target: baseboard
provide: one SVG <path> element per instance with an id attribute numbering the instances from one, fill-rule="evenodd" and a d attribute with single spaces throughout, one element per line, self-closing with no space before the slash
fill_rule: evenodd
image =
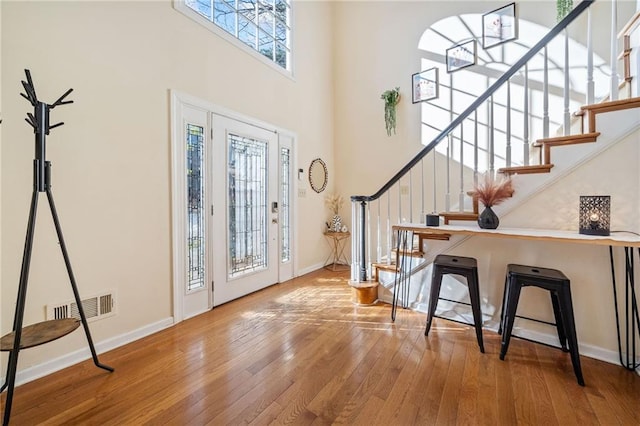
<path id="1" fill-rule="evenodd" d="M 16 386 L 32 381 L 91 358 L 90 349 L 87 347 L 60 357 L 25 369 L 17 372 L 16 377 Z M 95 344 L 95 349 L 98 354 L 103 353 L 132 342 L 174 325 L 173 316 L 159 321 L 120 335 L 102 341 Z M 0 378 L 0 386 L 4 383 L 5 377 Z"/>
<path id="2" fill-rule="evenodd" d="M 579 349 L 580 355 L 613 364 L 620 365 L 618 352 L 606 349 L 592 345 L 579 343 Z M 559 347 L 557 334 L 545 333 L 527 330 L 519 327 L 513 334 L 531 340 L 551 346 Z M 485 319 L 483 329 L 492 331 L 497 333 L 498 323 L 492 320 Z M 426 314 L 426 306 L 411 306 L 411 309 Z M 391 297 L 379 297 L 378 301 L 391 304 Z M 471 317 L 467 318 L 456 317 L 451 319 L 461 321 L 471 322 Z M 447 316 L 447 312 L 440 312 L 436 311 L 437 315 Z M 640 376 L 640 367 L 636 371 Z M 640 363 L 640 359 L 636 359 L 636 363 Z"/>
<path id="3" fill-rule="evenodd" d="M 617 365 L 619 365 L 619 356 L 618 352 L 587 344 L 579 343 L 579 351 L 580 355 Z M 520 328 L 512 334 L 516 334 L 520 337 L 549 345 L 555 347 L 559 347 L 559 343 L 557 334 L 543 333 Z M 488 328 L 497 332 L 497 323 L 494 327 Z M 640 360 L 636 360 L 637 363 Z"/>
<path id="4" fill-rule="evenodd" d="M 322 263 L 318 263 L 305 268 L 301 269 L 297 271 L 297 275 L 295 276 L 301 276 L 306 274 L 317 270 L 323 268 L 324 264 Z"/>

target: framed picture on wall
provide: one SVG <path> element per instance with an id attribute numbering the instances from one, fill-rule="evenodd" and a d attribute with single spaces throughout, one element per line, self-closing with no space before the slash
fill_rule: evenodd
<path id="1" fill-rule="evenodd" d="M 482 16 L 482 26 L 483 34 L 482 38 L 483 48 L 486 49 L 506 42 L 517 38 L 517 30 L 516 7 L 515 2 L 487 13 Z"/>
<path id="2" fill-rule="evenodd" d="M 447 72 L 451 73 L 473 65 L 476 63 L 476 41 L 474 39 L 456 45 L 446 50 L 446 60 Z"/>
<path id="3" fill-rule="evenodd" d="M 412 75 L 412 102 L 417 103 L 437 98 L 439 93 L 438 88 L 438 68 L 434 67 Z"/>

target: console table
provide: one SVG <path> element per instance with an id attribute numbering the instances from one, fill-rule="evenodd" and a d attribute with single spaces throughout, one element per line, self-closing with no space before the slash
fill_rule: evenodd
<path id="1" fill-rule="evenodd" d="M 629 370 L 634 370 L 640 366 L 636 361 L 636 339 L 640 329 L 640 317 L 636 294 L 633 250 L 637 249 L 640 258 L 640 235 L 628 232 L 616 232 L 608 236 L 597 236 L 580 234 L 576 231 L 516 228 L 482 229 L 476 226 L 464 226 L 446 225 L 433 227 L 422 224 L 407 224 L 393 225 L 392 229 L 396 235 L 397 253 L 407 252 L 412 249 L 413 236 L 414 232 L 441 234 L 503 238 L 608 246 L 611 269 L 612 285 L 619 356 L 621 365 Z M 614 263 L 614 248 L 623 249 L 625 262 L 625 293 L 624 318 L 621 317 L 618 302 L 618 288 Z M 400 272 L 396 276 L 396 284 L 405 282 L 407 290 L 410 282 L 410 272 L 399 263 L 405 261 L 398 256 L 397 260 Z M 392 308 L 392 318 L 395 318 L 395 310 L 397 302 L 396 292 L 394 292 L 394 302 Z M 624 349 L 622 336 L 621 325 L 624 325 Z"/>

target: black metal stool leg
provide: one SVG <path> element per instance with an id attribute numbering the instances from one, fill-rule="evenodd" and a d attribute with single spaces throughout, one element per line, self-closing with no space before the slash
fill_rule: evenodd
<path id="1" fill-rule="evenodd" d="M 503 294 L 500 319 L 499 327 L 497 332 L 500 336 L 502 334 L 504 317 L 505 315 L 506 304 L 507 288 L 508 281 L 509 277 L 508 272 L 505 276 L 505 280 L 503 290 Z"/>
<path id="2" fill-rule="evenodd" d="M 473 315 L 476 334 L 481 353 L 485 352 L 483 343 L 482 326 L 482 315 L 480 305 L 479 282 L 477 271 L 477 269 L 473 269 L 467 277 L 467 281 Z"/>
<path id="3" fill-rule="evenodd" d="M 425 336 L 428 336 L 432 323 L 433 317 L 434 317 L 438 301 L 441 285 L 443 275 L 438 267 L 434 265 L 433 268 L 431 287 L 428 311 L 425 332 Z"/>
<path id="4" fill-rule="evenodd" d="M 559 294 L 555 291 L 550 291 L 550 295 L 552 303 L 556 325 L 557 332 L 561 347 L 564 352 L 568 352 L 567 343 L 567 333 L 563 318 L 562 312 L 559 300 Z"/>
<path id="5" fill-rule="evenodd" d="M 585 386 L 584 379 L 582 373 L 578 347 L 577 338 L 570 287 L 567 285 L 562 288 L 560 297 L 561 311 L 563 318 L 563 322 L 566 327 L 567 336 L 569 341 L 569 350 L 571 357 L 573 368 L 578 382 L 581 386 Z"/>
<path id="6" fill-rule="evenodd" d="M 507 291 L 507 304 L 504 321 L 504 327 L 502 337 L 500 355 L 500 359 L 504 361 L 508 348 L 512 332 L 519 298 L 521 290 L 521 286 L 514 277 L 510 277 L 508 285 L 509 287 Z"/>

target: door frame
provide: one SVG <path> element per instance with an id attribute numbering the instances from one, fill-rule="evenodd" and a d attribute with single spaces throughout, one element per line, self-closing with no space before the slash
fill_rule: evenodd
<path id="1" fill-rule="evenodd" d="M 297 137 L 294 132 L 225 108 L 177 90 L 170 90 L 171 125 L 171 189 L 172 265 L 173 309 L 173 320 L 174 324 L 213 308 L 214 273 L 210 255 L 206 263 L 207 271 L 206 275 L 210 281 L 207 285 L 207 309 L 190 314 L 184 313 L 184 305 L 186 282 L 186 250 L 183 243 L 186 239 L 187 218 L 185 205 L 186 195 L 186 185 L 184 157 L 183 111 L 185 107 L 208 111 L 209 116 L 208 125 L 206 131 L 206 143 L 211 144 L 212 121 L 211 116 L 215 114 L 223 116 L 275 132 L 278 136 L 279 145 L 282 136 L 290 139 L 290 145 L 292 161 L 291 216 L 292 221 L 291 258 L 291 278 L 297 277 L 298 261 L 297 255 L 298 237 L 297 227 L 298 219 L 297 197 L 298 191 L 296 148 Z M 211 170 L 205 167 L 205 180 L 211 186 Z M 212 247 L 212 236 L 210 231 L 206 238 L 206 244 Z M 211 200 L 207 199 L 207 210 L 211 209 Z M 212 164 L 208 153 L 208 167 Z M 278 262 L 279 271 L 278 275 L 282 279 L 280 272 L 280 262 Z M 216 206 L 216 210 L 227 206 Z M 211 152 L 210 146 L 206 151 Z"/>

